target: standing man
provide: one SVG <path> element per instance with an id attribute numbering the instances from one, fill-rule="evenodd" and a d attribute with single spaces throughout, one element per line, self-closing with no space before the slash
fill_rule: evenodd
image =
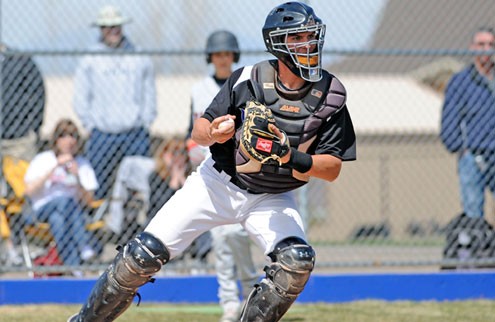
<path id="1" fill-rule="evenodd" d="M 218 294 L 223 313 L 220 322 L 234 322 L 239 320 L 240 308 L 239 290 L 237 280 L 241 283 L 242 299 L 247 299 L 252 287 L 258 281 L 258 274 L 253 262 L 248 234 L 240 224 L 216 226 L 211 232 L 213 240 L 213 249 L 215 256 L 215 269 L 219 285 Z M 192 91 L 191 114 L 191 132 L 195 120 L 201 117 L 220 89 L 231 75 L 233 64 L 238 62 L 240 57 L 240 51 L 237 39 L 230 31 L 220 30 L 214 32 L 208 37 L 206 47 L 206 62 L 214 66 L 214 74 L 205 78 L 193 86 Z M 198 156 L 209 157 L 209 151 L 207 147 L 197 145 L 192 142 L 188 144 L 191 148 L 191 157 Z M 196 158 L 196 162 L 203 161 L 203 158 Z"/>
<path id="2" fill-rule="evenodd" d="M 118 165 L 125 156 L 132 155 L 148 156 L 150 148 L 149 129 L 157 114 L 156 103 L 155 77 L 152 62 L 148 57 L 125 54 L 135 52 L 136 48 L 123 34 L 122 26 L 132 20 L 123 16 L 117 8 L 112 6 L 105 6 L 100 11 L 93 25 L 100 29 L 101 35 L 98 43 L 90 49 L 104 53 L 100 55 L 89 55 L 83 58 L 78 67 L 75 75 L 74 102 L 74 108 L 83 125 L 90 133 L 86 149 L 86 154 L 95 170 L 100 186 L 95 195 L 97 199 L 107 197 Z"/>
<path id="3" fill-rule="evenodd" d="M 493 55 L 481 54 L 474 57 L 474 62 L 452 77 L 446 90 L 441 122 L 441 138 L 448 151 L 458 154 L 458 172 L 460 183 L 460 192 L 463 211 L 469 218 L 482 218 L 484 214 L 485 190 L 488 187 L 494 195 L 495 193 L 495 65 Z M 477 30 L 473 35 L 470 46 L 470 50 L 487 51 L 495 50 L 495 34 L 492 28 L 483 27 Z"/>
<path id="4" fill-rule="evenodd" d="M 219 225 L 239 223 L 272 261 L 264 270 L 266 275 L 252 290 L 243 308 L 240 321 L 246 322 L 261 321 L 278 322 L 304 289 L 315 264 L 315 252 L 306 240 L 303 224 L 292 190 L 305 184 L 311 176 L 333 182 L 339 175 L 343 161 L 355 159 L 355 136 L 351 119 L 346 106 L 346 92 L 338 78 L 321 69 L 321 59 L 326 27 L 309 6 L 298 2 L 289 2 L 277 6 L 268 14 L 262 32 L 266 47 L 277 59 L 238 69 L 232 74 L 201 117 L 194 124 L 192 139 L 200 145 L 209 146 L 211 154 L 186 181 L 183 187 L 162 207 L 143 232 L 125 245 L 97 282 L 80 312 L 68 321 L 113 321 L 130 305 L 139 287 L 148 282 L 170 259 L 179 255 L 197 236 Z M 271 155 L 260 162 L 250 160 L 246 168 L 244 145 L 239 146 L 240 139 L 257 131 L 256 125 L 276 136 L 278 140 L 259 137 L 251 148 Z M 270 111 L 264 110 L 256 100 L 262 101 Z"/>

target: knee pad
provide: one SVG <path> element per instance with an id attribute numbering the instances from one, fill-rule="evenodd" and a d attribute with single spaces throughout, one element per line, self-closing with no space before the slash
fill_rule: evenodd
<path id="1" fill-rule="evenodd" d="M 159 271 L 164 264 L 169 260 L 169 252 L 163 243 L 151 234 L 145 232 L 138 235 L 124 246 L 119 252 L 112 263 L 100 277 L 93 288 L 87 301 L 83 306 L 80 312 L 70 320 L 79 322 L 90 321 L 113 321 L 129 307 L 136 293 L 138 288 L 148 282 L 152 279 L 152 275 Z"/>
<path id="2" fill-rule="evenodd" d="M 315 253 L 312 247 L 307 244 L 304 240 L 296 237 L 291 237 L 281 241 L 275 246 L 274 251 L 268 256 L 272 259 L 273 263 L 265 267 L 266 277 L 273 282 L 277 290 L 282 294 L 289 296 L 297 296 L 304 288 L 314 267 L 315 259 Z"/>
<path id="3" fill-rule="evenodd" d="M 158 270 L 170 260 L 170 253 L 164 244 L 157 238 L 151 234 L 146 232 L 144 232 L 139 234 L 127 244 L 127 253 L 134 259 L 137 264 L 145 270 L 153 267 Z"/>
<path id="4" fill-rule="evenodd" d="M 270 322 L 275 322 L 280 320 L 290 307 L 304 288 L 314 267 L 315 255 L 313 248 L 300 238 L 290 237 L 280 242 L 276 245 L 274 251 L 268 255 L 272 259 L 273 263 L 265 267 L 266 277 L 253 289 L 246 302 L 241 315 L 241 322 L 247 322 L 259 321 Z"/>
<path id="5" fill-rule="evenodd" d="M 139 234 L 132 240 L 125 245 L 121 251 L 120 260 L 116 260 L 114 268 L 113 275 L 118 282 L 123 286 L 132 288 L 141 286 L 151 278 L 151 276 L 160 270 L 162 266 L 168 262 L 170 258 L 169 252 L 164 244 L 150 233 L 144 232 Z"/>

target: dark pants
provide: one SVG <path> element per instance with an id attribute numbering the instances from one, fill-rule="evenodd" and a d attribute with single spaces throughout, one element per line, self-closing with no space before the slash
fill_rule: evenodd
<path id="1" fill-rule="evenodd" d="M 458 169 L 460 185 L 460 192 L 462 204 L 464 212 L 468 217 L 475 218 L 479 218 L 484 216 L 485 200 L 485 191 L 487 187 L 495 197 L 495 170 L 494 153 L 482 155 L 483 154 L 474 154 L 468 151 L 465 151 L 458 161 Z"/>
<path id="2" fill-rule="evenodd" d="M 99 188 L 95 193 L 95 198 L 98 199 L 109 197 L 111 188 L 113 184 L 117 169 L 120 163 L 125 156 L 136 155 L 149 156 L 150 144 L 150 139 L 148 131 L 143 128 L 137 128 L 126 132 L 115 134 L 101 132 L 95 128 L 91 133 L 86 146 L 86 156 L 90 162 L 95 171 L 96 176 L 99 183 Z"/>

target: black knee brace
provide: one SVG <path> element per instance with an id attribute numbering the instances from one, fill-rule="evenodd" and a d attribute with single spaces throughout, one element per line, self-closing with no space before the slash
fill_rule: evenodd
<path id="1" fill-rule="evenodd" d="M 113 321 L 129 307 L 136 293 L 138 288 L 151 280 L 153 275 L 160 270 L 162 266 L 168 262 L 170 256 L 168 251 L 164 244 L 158 239 L 147 232 L 143 232 L 125 245 L 119 252 L 112 263 L 98 280 L 91 293 L 88 299 L 77 316 L 73 317 L 70 322 L 86 322 Z"/>
<path id="2" fill-rule="evenodd" d="M 290 237 L 278 243 L 273 252 L 269 255 L 273 262 L 268 266 L 265 267 L 266 276 L 255 288 L 251 293 L 246 303 L 241 316 L 241 321 L 246 322 L 277 322 L 283 316 L 304 288 L 314 267 L 315 259 L 315 253 L 312 247 L 308 245 L 304 240 L 294 237 Z"/>

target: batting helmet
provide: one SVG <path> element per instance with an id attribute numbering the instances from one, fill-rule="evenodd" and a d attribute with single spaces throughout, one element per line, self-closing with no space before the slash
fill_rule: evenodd
<path id="1" fill-rule="evenodd" d="M 268 15 L 262 30 L 263 36 L 267 50 L 283 62 L 295 74 L 308 81 L 313 82 L 319 81 L 322 77 L 321 64 L 321 59 L 325 33 L 326 28 L 321 19 L 317 17 L 312 8 L 305 4 L 297 2 L 288 2 L 275 7 Z M 296 52 L 288 47 L 287 40 L 287 36 L 304 32 L 315 32 L 314 39 L 307 42 L 303 42 L 295 44 L 291 44 L 292 46 L 309 48 L 313 46 L 314 50 L 303 53 Z"/>
<path id="2" fill-rule="evenodd" d="M 228 31 L 222 30 L 211 33 L 212 34 L 208 37 L 206 46 L 207 62 L 211 64 L 211 54 L 221 52 L 234 52 L 234 62 L 237 63 L 240 57 L 240 52 L 237 39 L 234 34 Z"/>

